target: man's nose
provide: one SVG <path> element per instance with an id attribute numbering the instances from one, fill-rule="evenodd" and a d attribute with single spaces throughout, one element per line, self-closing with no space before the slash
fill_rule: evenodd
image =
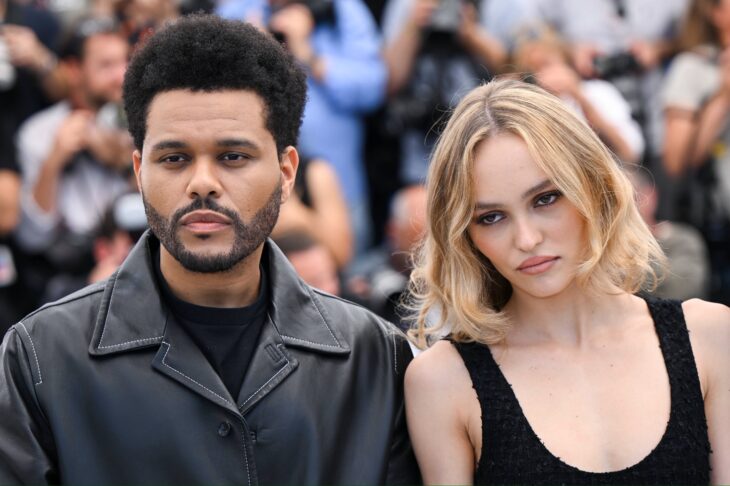
<path id="1" fill-rule="evenodd" d="M 186 192 L 191 199 L 200 198 L 204 199 L 208 197 L 220 197 L 222 189 L 217 169 L 217 164 L 215 160 L 209 157 L 200 157 L 195 159 L 191 167 L 191 173 Z"/>

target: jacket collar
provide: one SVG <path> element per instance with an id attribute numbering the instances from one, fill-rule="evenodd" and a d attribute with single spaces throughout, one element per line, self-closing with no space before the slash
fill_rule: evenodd
<path id="1" fill-rule="evenodd" d="M 159 245 L 159 241 L 149 230 L 140 240 L 118 270 L 107 282 L 88 352 L 93 355 L 104 355 L 160 345 L 165 335 L 170 313 L 163 302 L 154 275 L 151 245 Z M 286 345 L 316 352 L 341 355 L 350 353 L 349 345 L 333 325 L 317 295 L 298 276 L 284 255 L 272 241 L 268 240 L 265 244 L 263 259 L 268 265 L 271 302 L 271 321 Z"/>

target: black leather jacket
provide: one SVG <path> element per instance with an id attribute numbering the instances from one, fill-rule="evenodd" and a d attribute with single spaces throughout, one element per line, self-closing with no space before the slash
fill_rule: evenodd
<path id="1" fill-rule="evenodd" d="M 270 311 L 238 397 L 232 397 L 202 353 L 174 320 L 162 303 L 151 266 L 149 245 L 160 244 L 149 234 L 143 238 L 117 272 L 105 283 L 94 285 L 36 311 L 7 331 L 0 352 L 0 484 L 34 484 L 53 483 L 106 485 L 119 484 L 241 484 L 354 484 L 415 483 L 420 480 L 406 431 L 402 391 L 403 373 L 412 356 L 403 336 L 367 310 L 310 288 L 298 278 L 285 258 L 270 241 L 266 245 L 271 294 Z"/>

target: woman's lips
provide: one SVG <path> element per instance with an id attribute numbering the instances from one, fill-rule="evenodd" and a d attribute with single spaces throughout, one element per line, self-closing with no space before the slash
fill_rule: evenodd
<path id="1" fill-rule="evenodd" d="M 543 256 L 539 257 L 532 257 L 522 262 L 522 263 L 518 268 L 519 271 L 529 275 L 539 274 L 548 271 L 556 263 L 559 257 L 553 256 Z"/>

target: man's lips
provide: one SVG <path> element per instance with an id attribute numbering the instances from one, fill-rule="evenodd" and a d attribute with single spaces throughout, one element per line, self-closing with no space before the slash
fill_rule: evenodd
<path id="1" fill-rule="evenodd" d="M 228 217 L 217 212 L 206 210 L 202 210 L 186 214 L 180 221 L 181 225 L 192 231 L 215 231 L 231 225 L 231 221 Z"/>
<path id="2" fill-rule="evenodd" d="M 521 263 L 517 270 L 528 273 L 540 273 L 550 268 L 553 262 L 557 261 L 560 257 L 552 256 L 539 256 L 533 257 L 527 259 Z"/>

